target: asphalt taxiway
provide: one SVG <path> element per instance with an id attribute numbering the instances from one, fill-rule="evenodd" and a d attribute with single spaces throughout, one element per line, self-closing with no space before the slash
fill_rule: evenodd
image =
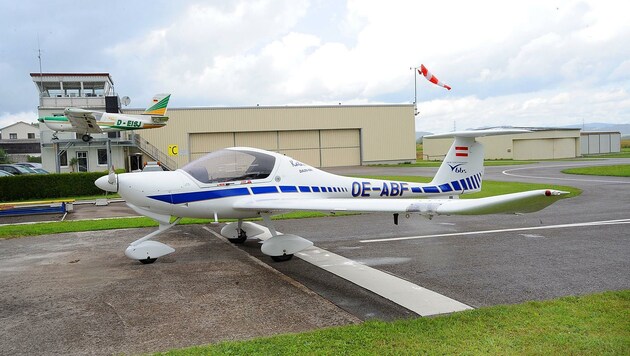
<path id="1" fill-rule="evenodd" d="M 79 354 L 138 353 L 232 339 L 240 339 L 351 323 L 371 318 L 388 320 L 419 315 L 413 311 L 300 258 L 278 264 L 260 253 L 259 241 L 253 238 L 236 248 L 209 231 L 220 231 L 221 225 L 179 226 L 159 238 L 178 251 L 147 266 L 128 260 L 123 253 L 127 244 L 152 229 L 133 229 L 63 234 L 0 241 L 1 302 L 0 354 L 50 353 Z M 584 190 L 580 196 L 559 201 L 541 212 L 523 215 L 462 216 L 426 218 L 414 216 L 395 226 L 391 215 L 369 214 L 310 219 L 274 221 L 277 231 L 297 234 L 314 242 L 319 248 L 473 307 L 547 299 L 562 296 L 630 288 L 630 233 L 630 178 L 563 175 L 560 170 L 573 165 L 630 164 L 630 158 L 583 162 L 546 162 L 522 166 L 487 167 L 484 179 L 570 185 Z M 410 168 L 349 167 L 330 170 L 335 173 L 348 174 L 432 176 L 437 168 Z M 106 207 L 82 206 L 67 217 L 75 218 L 133 215 L 121 202 Z"/>

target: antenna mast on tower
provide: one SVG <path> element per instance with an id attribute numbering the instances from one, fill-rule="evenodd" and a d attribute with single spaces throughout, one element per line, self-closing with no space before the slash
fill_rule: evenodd
<path id="1" fill-rule="evenodd" d="M 41 98 L 43 95 L 43 74 L 42 69 L 41 50 L 39 36 L 38 34 L 38 59 L 39 63 L 40 79 L 40 106 L 41 104 Z"/>

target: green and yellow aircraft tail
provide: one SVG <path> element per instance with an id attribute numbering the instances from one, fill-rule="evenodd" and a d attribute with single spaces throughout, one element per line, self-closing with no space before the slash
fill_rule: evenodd
<path id="1" fill-rule="evenodd" d="M 143 115 L 160 116 L 164 116 L 166 112 L 168 103 L 170 98 L 170 94 L 157 94 L 153 97 L 151 105 L 143 112 Z"/>

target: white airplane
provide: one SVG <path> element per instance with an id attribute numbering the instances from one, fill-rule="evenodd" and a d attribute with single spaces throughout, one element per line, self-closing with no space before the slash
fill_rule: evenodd
<path id="1" fill-rule="evenodd" d="M 137 212 L 159 222 L 159 229 L 131 243 L 125 252 L 126 256 L 146 264 L 174 251 L 171 247 L 151 239 L 176 225 L 182 217 L 224 219 L 238 219 L 222 228 L 221 234 L 233 243 L 241 243 L 264 232 L 258 225 L 243 220 L 262 217 L 272 236 L 262 243 L 261 251 L 276 261 L 289 260 L 295 253 L 312 246 L 312 242 L 293 234 L 277 234 L 269 216 L 294 211 L 300 211 L 393 213 L 395 225 L 400 214 L 410 215 L 415 214 L 431 217 L 435 215 L 472 215 L 502 213 L 524 213 L 537 211 L 557 201 L 566 192 L 548 189 L 523 192 L 476 199 L 453 199 L 462 194 L 480 191 L 483 177 L 483 147 L 474 137 L 500 134 L 528 132 L 526 130 L 480 130 L 448 133 L 432 137 L 455 137 L 454 142 L 432 181 L 426 184 L 339 176 L 320 170 L 278 153 L 253 148 L 237 147 L 219 150 L 198 159 L 175 171 L 111 174 L 98 178 L 95 183 L 101 189 L 117 193 Z"/>
<path id="2" fill-rule="evenodd" d="M 158 128 L 165 126 L 169 118 L 164 116 L 166 112 L 170 94 L 158 94 L 154 96 L 149 107 L 140 115 L 131 115 L 94 111 L 77 108 L 69 107 L 64 110 L 64 116 L 48 116 L 37 119 L 55 132 L 52 139 L 57 139 L 56 133 L 61 131 L 76 132 L 81 135 L 82 141 L 89 142 L 93 137 L 89 134 L 107 132 L 131 130 Z"/>

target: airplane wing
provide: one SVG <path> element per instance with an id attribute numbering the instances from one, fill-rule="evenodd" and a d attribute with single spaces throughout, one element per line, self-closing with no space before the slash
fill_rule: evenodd
<path id="1" fill-rule="evenodd" d="M 553 190 L 534 190 L 525 192 L 515 193 L 483 198 L 471 199 L 351 199 L 344 198 L 340 199 L 329 199 L 319 198 L 307 199 L 301 198 L 297 199 L 263 199 L 247 198 L 234 203 L 234 209 L 265 212 L 307 211 L 340 212 L 363 212 L 404 213 L 418 213 L 424 215 L 475 215 L 505 213 L 509 214 L 534 212 L 542 209 L 552 204 L 568 192 Z"/>
<path id="2" fill-rule="evenodd" d="M 76 130 L 81 133 L 101 133 L 103 132 L 97 123 L 93 111 L 75 108 L 67 108 L 64 110 L 64 114 L 68 119 L 69 121 Z"/>

